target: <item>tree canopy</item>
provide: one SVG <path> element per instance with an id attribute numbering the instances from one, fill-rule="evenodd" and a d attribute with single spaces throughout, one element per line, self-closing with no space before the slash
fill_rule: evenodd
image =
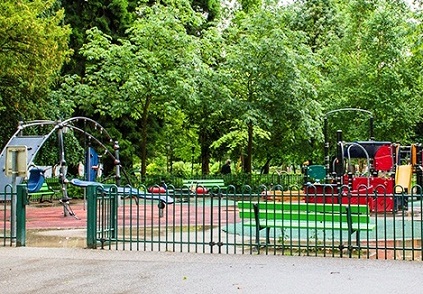
<path id="1" fill-rule="evenodd" d="M 57 78 L 63 64 L 71 53 L 68 47 L 68 40 L 71 28 L 63 25 L 64 9 L 54 10 L 54 0 L 43 1 L 39 0 L 29 1 L 22 0 L 18 1 L 10 0 L 0 2 L 0 34 L 1 38 L 0 45 L 0 111 L 2 119 L 2 126 L 0 135 L 4 141 L 13 133 L 19 120 L 27 119 L 44 118 L 51 113 L 52 109 L 46 96 Z"/>
<path id="2" fill-rule="evenodd" d="M 423 139 L 422 74 L 422 2 L 417 0 L 413 8 L 404 0 L 347 0 L 300 0 L 281 3 L 275 0 L 221 1 L 174 0 L 154 1 L 107 0 L 73 1 L 8 0 L 1 3 L 0 31 L 3 38 L 0 48 L 0 109 L 7 119 L 0 135 L 6 140 L 19 119 L 68 116 L 74 113 L 93 117 L 109 128 L 121 143 L 123 155 L 127 163 L 140 165 L 142 175 L 146 174 L 150 164 L 156 166 L 179 161 L 200 163 L 202 174 L 218 172 L 217 164 L 228 157 L 241 166 L 236 172 L 268 171 L 270 164 L 282 166 L 310 159 L 323 162 L 322 120 L 326 112 L 341 108 L 366 109 L 375 115 L 375 139 L 409 144 Z M 347 140 L 366 140 L 368 125 L 361 114 L 340 113 L 331 117 L 329 126 L 332 137 L 337 129 L 342 129 Z"/>

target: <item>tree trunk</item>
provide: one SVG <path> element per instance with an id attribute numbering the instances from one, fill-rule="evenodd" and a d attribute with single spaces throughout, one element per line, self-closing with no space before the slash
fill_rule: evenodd
<path id="1" fill-rule="evenodd" d="M 253 136 L 253 125 L 252 123 L 248 123 L 247 128 L 248 126 L 248 137 L 247 154 L 244 166 L 244 172 L 247 173 L 251 173 L 252 169 L 252 154 Z"/>
<path id="2" fill-rule="evenodd" d="M 208 136 L 205 132 L 201 132 L 200 136 L 200 140 L 201 156 L 200 154 L 201 160 L 201 166 L 202 174 L 205 175 L 209 174 L 210 172 L 209 168 L 210 158 L 210 150 L 207 138 L 208 138 Z"/>
<path id="3" fill-rule="evenodd" d="M 206 175 L 210 173 L 210 168 L 209 170 L 210 162 L 210 158 L 208 150 L 209 149 L 207 145 L 207 148 L 202 148 L 201 156 L 202 172 L 203 175 Z"/>
<path id="4" fill-rule="evenodd" d="M 269 174 L 270 168 L 270 163 L 272 158 L 270 157 L 268 157 L 265 164 L 264 165 L 261 170 L 261 174 Z"/>
<path id="5" fill-rule="evenodd" d="M 146 167 L 147 151 L 147 147 L 148 121 L 148 111 L 151 100 L 151 97 L 146 97 L 146 102 L 143 109 L 143 113 L 142 113 L 140 130 L 141 134 L 141 178 L 144 179 L 146 174 Z"/>

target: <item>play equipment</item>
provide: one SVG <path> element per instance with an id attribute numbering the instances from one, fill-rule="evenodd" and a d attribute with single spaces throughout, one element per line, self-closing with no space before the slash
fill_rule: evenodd
<path id="1" fill-rule="evenodd" d="M 99 166 L 99 157 L 97 153 L 94 148 L 90 147 L 89 147 L 86 153 L 85 168 L 85 177 L 87 180 L 92 182 L 96 180 L 98 174 Z"/>
<path id="2" fill-rule="evenodd" d="M 29 193 L 33 193 L 39 191 L 45 181 L 44 177 L 44 173 L 45 171 L 39 168 L 34 168 L 29 171 L 30 174 L 27 185 L 28 191 Z"/>
<path id="3" fill-rule="evenodd" d="M 401 209 L 406 209 L 413 175 L 416 174 L 416 181 L 418 185 L 422 185 L 422 149 L 421 145 L 402 146 L 395 143 L 384 141 L 375 141 L 373 134 L 373 116 L 370 111 L 349 108 L 336 110 L 327 113 L 324 120 L 325 150 L 325 165 L 317 165 L 305 167 L 304 192 L 306 196 L 306 202 L 319 203 L 362 204 L 367 204 L 372 212 L 395 212 Z M 340 111 L 357 111 L 370 115 L 369 139 L 365 141 L 349 142 L 343 141 L 341 129 L 337 131 L 336 155 L 330 156 L 330 146 L 327 131 L 327 116 Z M 361 162 L 361 166 L 352 162 Z"/>
<path id="4" fill-rule="evenodd" d="M 26 153 L 24 173 L 19 173 L 17 176 L 11 177 L 7 173 L 0 173 L 0 191 L 3 191 L 8 186 L 14 187 L 18 184 L 22 183 L 27 177 L 27 172 L 30 172 L 28 192 L 34 192 L 41 187 L 40 184 L 44 177 L 34 169 L 33 173 L 30 171 L 36 156 L 42 147 L 53 135 L 57 135 L 58 147 L 59 152 L 57 165 L 58 167 L 58 182 L 60 182 L 62 195 L 60 202 L 64 208 L 64 216 L 71 215 L 76 217 L 69 205 L 69 198 L 67 194 L 67 166 L 65 157 L 64 134 L 70 131 L 83 134 L 89 143 L 93 142 L 100 146 L 109 153 L 107 146 L 101 142 L 105 137 L 109 142 L 113 142 L 108 134 L 101 125 L 89 118 L 83 117 L 76 117 L 61 121 L 39 120 L 27 122 L 19 122 L 18 129 L 6 145 L 3 150 L 0 156 L 0 165 L 7 169 L 8 158 L 7 160 L 8 150 L 20 147 L 25 149 Z M 120 164 L 117 160 L 116 169 L 117 175 L 120 179 L 119 168 Z M 93 129 L 97 132 L 95 135 Z"/>
<path id="5" fill-rule="evenodd" d="M 85 181 L 91 183 L 95 183 L 100 167 L 99 156 L 94 148 L 95 147 L 102 150 L 102 154 L 107 156 L 113 162 L 114 168 L 116 186 L 120 188 L 121 176 L 121 170 L 129 183 L 131 182 L 122 168 L 119 158 L 119 146 L 118 142 L 113 140 L 105 129 L 98 123 L 90 118 L 82 117 L 75 117 L 61 121 L 39 120 L 19 123 L 18 129 L 5 146 L 0 156 L 0 164 L 5 172 L 0 174 L 0 192 L 3 192 L 9 185 L 14 189 L 16 185 L 22 183 L 27 177 L 29 171 L 28 184 L 28 192 L 34 192 L 41 188 L 44 176 L 40 171 L 32 168 L 36 156 L 46 141 L 54 135 L 57 135 L 58 149 L 59 150 L 57 166 L 58 168 L 58 182 L 60 183 L 62 196 L 59 202 L 64 206 L 64 216 L 70 215 L 77 218 L 70 207 L 67 186 L 70 181 L 67 178 L 67 171 L 68 167 L 66 162 L 64 137 L 65 133 L 70 132 L 74 134 L 82 134 L 84 139 L 84 146 L 86 150 L 85 167 Z M 162 203 L 174 203 L 168 198 L 166 202 L 160 201 Z M 0 200 L 10 200 L 3 197 L 0 195 Z M 19 156 L 22 152 L 26 156 Z M 145 195 L 146 199 L 151 196 Z"/>

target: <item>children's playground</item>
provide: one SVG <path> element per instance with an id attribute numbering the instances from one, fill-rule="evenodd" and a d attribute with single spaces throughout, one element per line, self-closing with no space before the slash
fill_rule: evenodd
<path id="1" fill-rule="evenodd" d="M 102 126 L 89 118 L 77 117 L 62 121 L 37 121 L 20 124 L 16 132 L 5 146 L 0 156 L 0 163 L 4 168 L 0 176 L 0 238 L 5 246 L 49 246 L 37 239 L 37 235 L 56 244 L 58 240 L 49 238 L 55 234 L 63 246 L 78 235 L 78 246 L 103 249 L 240 254 L 267 254 L 333 256 L 362 258 L 423 260 L 421 238 L 423 231 L 422 198 L 422 166 L 423 156 L 421 144 L 402 145 L 386 141 L 375 141 L 373 131 L 373 116 L 371 112 L 359 109 L 340 109 L 327 113 L 324 119 L 324 159 L 321 164 L 304 165 L 302 170 L 303 184 L 299 189 L 280 185 L 264 186 L 258 192 L 247 186 L 240 189 L 222 179 L 208 180 L 198 178 L 184 179 L 182 188 L 173 184 L 135 187 L 129 184 L 121 185 L 121 177 L 126 175 L 119 159 L 119 143 L 113 140 Z M 336 131 L 336 143 L 331 146 L 328 131 L 327 120 L 331 115 L 343 111 L 357 111 L 369 117 L 369 135 L 364 141 L 344 142 L 342 131 Z M 66 139 L 71 134 L 85 143 L 77 176 L 68 174 Z M 53 139 L 58 151 L 57 161 L 47 166 L 37 165 L 37 158 L 43 146 Z M 103 165 L 113 166 L 114 183 L 101 182 L 98 177 Z M 69 194 L 76 190 L 84 196 L 75 199 Z M 33 203 L 34 198 L 44 203 Z"/>

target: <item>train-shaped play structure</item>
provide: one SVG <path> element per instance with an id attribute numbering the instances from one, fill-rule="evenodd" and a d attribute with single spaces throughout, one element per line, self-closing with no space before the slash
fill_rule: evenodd
<path id="1" fill-rule="evenodd" d="M 422 160 L 423 153 L 421 144 L 414 144 L 406 146 L 391 142 L 374 140 L 373 129 L 373 116 L 371 112 L 360 109 L 346 108 L 328 112 L 324 118 L 324 137 L 325 141 L 324 152 L 324 164 L 304 166 L 304 188 L 305 201 L 311 203 L 367 204 L 372 212 L 395 212 L 408 209 L 408 201 L 421 194 L 421 189 L 423 182 Z M 369 137 L 366 141 L 347 142 L 343 141 L 341 130 L 337 130 L 336 139 L 336 147 L 331 149 L 336 151 L 334 155 L 330 154 L 330 147 L 328 132 L 328 116 L 341 111 L 357 111 L 369 115 Z"/>

